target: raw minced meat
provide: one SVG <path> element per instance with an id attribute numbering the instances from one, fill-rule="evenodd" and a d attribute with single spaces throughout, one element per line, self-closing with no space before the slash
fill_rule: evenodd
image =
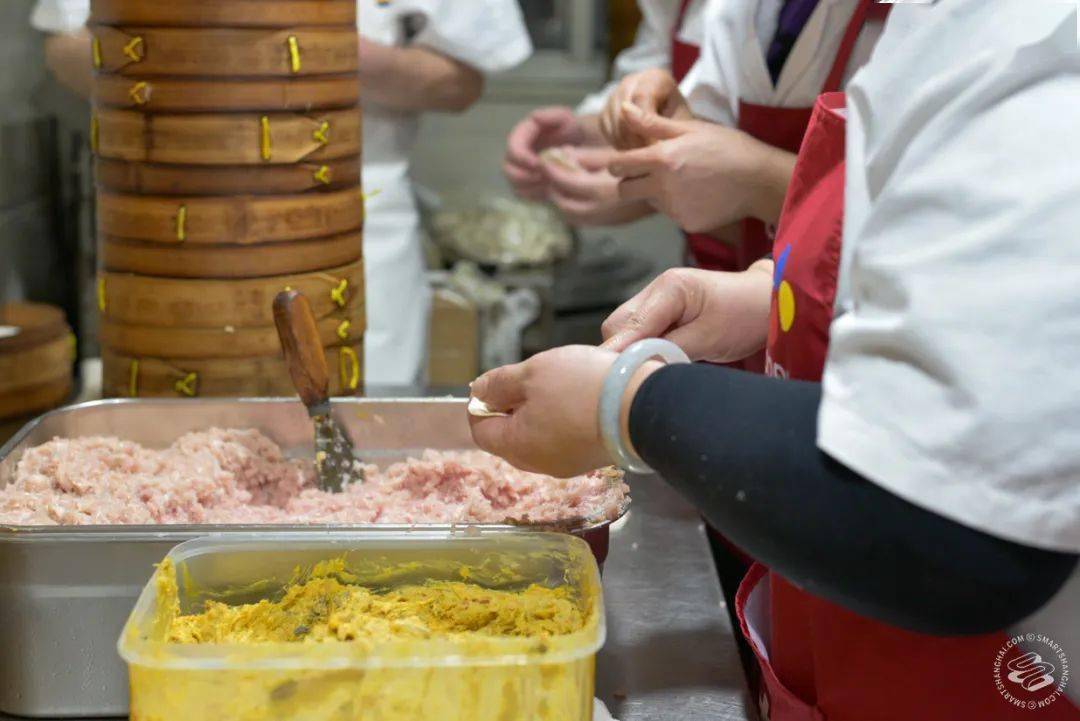
<path id="1" fill-rule="evenodd" d="M 286 458 L 278 445 L 256 430 L 213 429 L 185 434 L 166 449 L 156 450 L 112 437 L 58 438 L 27 451 L 18 463 L 14 481 L 0 490 L 0 523 L 18 525 L 192 524 L 430 523 L 527 521 L 548 523 L 583 517 L 602 519 L 616 517 L 625 503 L 628 487 L 605 470 L 565 480 L 517 470 L 501 459 L 481 451 L 432 451 L 382 469 L 365 465 L 365 482 L 352 484 L 338 495 L 317 490 L 312 463 Z"/>

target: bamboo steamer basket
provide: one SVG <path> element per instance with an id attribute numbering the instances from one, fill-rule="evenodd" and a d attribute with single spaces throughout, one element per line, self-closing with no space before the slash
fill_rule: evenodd
<path id="1" fill-rule="evenodd" d="M 137 358 L 103 348 L 103 394 L 108 397 L 193 397 L 222 396 L 237 397 L 294 396 L 295 392 L 285 363 L 281 357 L 270 357 L 243 359 L 179 359 Z M 354 395 L 362 389 L 363 344 L 359 343 L 346 347 L 336 346 L 325 349 L 330 367 L 330 393 L 337 396 Z"/>
<path id="2" fill-rule="evenodd" d="M 360 230 L 364 222 L 363 199 L 358 187 L 323 193 L 280 196 L 164 197 L 130 195 L 99 191 L 97 198 L 97 222 L 99 236 L 139 240 L 172 245 L 238 244 L 242 245 L 303 240 Z"/>
<path id="3" fill-rule="evenodd" d="M 96 24 L 208 27 L 283 27 L 333 25 L 347 25 L 355 28 L 357 17 L 357 6 L 355 0 L 91 0 L 90 22 Z"/>
<path id="4" fill-rule="evenodd" d="M 73 394 L 73 382 L 70 370 L 43 383 L 10 391 L 0 391 L 0 419 L 18 418 L 32 416 L 62 406 Z"/>
<path id="5" fill-rule="evenodd" d="M 95 160 L 95 176 L 100 188 L 111 191 L 151 195 L 219 195 L 248 194 L 287 194 L 311 191 L 326 191 L 359 185 L 361 174 L 359 156 L 316 163 L 303 162 L 290 165 L 244 166 L 183 166 L 130 162 L 100 158 Z"/>
<path id="6" fill-rule="evenodd" d="M 360 155 L 362 143 L 361 116 L 358 109 L 337 110 L 306 114 L 271 113 L 265 114 L 247 114 L 149 115 L 129 110 L 97 109 L 91 117 L 91 146 L 97 156 L 121 160 L 200 165 L 255 165 L 286 164 L 337 159 Z"/>
<path id="7" fill-rule="evenodd" d="M 280 352 L 280 345 L 275 326 L 252 327 L 192 328 L 140 326 L 121 324 L 103 319 L 100 330 L 101 345 L 116 352 L 139 358 L 148 357 L 184 359 L 276 357 Z M 354 345 L 361 342 L 364 328 L 363 318 L 359 316 L 348 317 L 342 312 L 317 320 L 320 338 L 324 347 L 341 344 Z"/>
<path id="8" fill-rule="evenodd" d="M 254 278 L 301 273 L 348 264 L 362 258 L 362 233 L 355 232 L 313 240 L 252 245 L 209 245 L 183 244 L 176 246 L 104 237 L 100 246 L 101 263 L 105 270 L 171 278 Z"/>
<path id="9" fill-rule="evenodd" d="M 252 78 L 212 80 L 166 77 L 149 77 L 135 78 L 117 75 L 99 74 L 94 78 L 93 101 L 96 106 L 135 109 L 145 112 L 192 112 L 289 111 L 309 112 L 315 110 L 354 107 L 360 100 L 358 75 L 348 75 L 277 79 Z"/>
<path id="10" fill-rule="evenodd" d="M 293 28 L 279 30 L 232 28 L 211 28 L 115 27 L 104 25 L 90 25 L 92 61 L 96 71 L 134 77 L 171 76 L 211 78 L 246 77 L 296 77 L 318 75 L 356 74 L 358 70 L 358 35 L 355 25 L 347 27 Z"/>
<path id="11" fill-rule="evenodd" d="M 344 311 L 348 318 L 364 318 L 364 269 L 361 261 L 349 265 L 311 273 L 255 279 L 215 280 L 191 280 L 148 277 L 134 274 L 102 272 L 98 281 L 99 308 L 104 319 L 116 323 L 140 326 L 222 328 L 228 326 L 241 327 L 273 325 L 272 303 L 276 294 L 287 288 L 298 290 L 308 298 L 316 318 L 325 318 Z"/>
<path id="12" fill-rule="evenodd" d="M 60 309 L 43 304 L 13 303 L 0 306 L 0 326 L 12 326 L 19 329 L 17 333 L 0 337 L 0 420 L 35 414 L 62 404 L 72 393 L 72 374 L 74 359 L 74 338 Z"/>

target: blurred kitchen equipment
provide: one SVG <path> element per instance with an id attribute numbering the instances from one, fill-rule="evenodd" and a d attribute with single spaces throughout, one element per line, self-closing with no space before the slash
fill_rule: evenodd
<path id="1" fill-rule="evenodd" d="M 287 290 L 278 294 L 274 301 L 274 318 L 282 349 L 292 381 L 314 424 L 315 438 L 315 463 L 318 485 L 323 490 L 339 492 L 349 483 L 363 480 L 363 472 L 354 455 L 352 442 L 347 433 L 334 417 L 329 390 L 329 370 L 316 321 L 307 298 L 296 290 Z"/>

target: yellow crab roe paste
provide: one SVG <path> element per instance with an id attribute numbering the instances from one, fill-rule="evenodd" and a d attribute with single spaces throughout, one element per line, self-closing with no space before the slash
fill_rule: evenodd
<path id="1" fill-rule="evenodd" d="M 522 590 L 491 590 L 471 583 L 440 580 L 376 591 L 357 584 L 339 560 L 319 564 L 305 581 L 290 585 L 280 600 L 234 606 L 208 600 L 202 613 L 174 616 L 167 633 L 168 642 L 186 644 L 251 644 L 271 642 L 319 643 L 359 641 L 374 642 L 403 639 L 490 637 L 548 637 L 573 633 L 582 629 L 587 619 L 567 588 L 548 588 L 534 584 Z M 167 583 L 176 577 L 168 573 L 158 576 Z"/>

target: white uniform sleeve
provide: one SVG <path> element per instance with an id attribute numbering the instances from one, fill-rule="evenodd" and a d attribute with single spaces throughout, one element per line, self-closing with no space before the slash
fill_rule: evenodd
<path id="1" fill-rule="evenodd" d="M 89 16 L 89 0 L 38 0 L 32 11 L 30 21 L 32 26 L 39 31 L 51 33 L 73 33 L 84 26 Z"/>
<path id="2" fill-rule="evenodd" d="M 836 459 L 905 499 L 976 529 L 1032 546 L 1080 553 L 1080 201 L 1080 62 L 1076 11 L 1052 4 L 986 3 L 982 0 L 954 0 L 933 10 L 907 5 L 913 21 L 904 26 L 898 5 L 873 59 L 850 86 L 845 234 L 837 317 L 833 322 L 819 423 L 819 446 Z"/>
<path id="3" fill-rule="evenodd" d="M 738 111 L 738 95 L 736 74 L 741 60 L 739 54 L 742 50 L 735 38 L 745 37 L 745 30 L 732 27 L 738 20 L 731 6 L 738 4 L 715 0 L 708 3 L 705 10 L 704 31 L 700 58 L 680 85 L 681 91 L 696 116 L 722 125 L 733 126 L 737 123 Z"/>
<path id="4" fill-rule="evenodd" d="M 639 0 L 638 4 L 642 14 L 642 19 L 637 31 L 634 44 L 617 55 L 613 64 L 610 83 L 599 91 L 586 97 L 577 109 L 578 114 L 583 115 L 599 113 L 622 79 L 631 74 L 654 68 L 669 68 L 671 60 L 671 33 L 678 16 L 679 0 Z"/>
<path id="5" fill-rule="evenodd" d="M 458 2 L 450 0 L 429 1 L 416 3 L 426 17 L 423 27 L 413 42 L 431 48 L 469 65 L 484 73 L 493 73 L 510 69 L 527 59 L 532 54 L 532 45 L 517 0 L 469 0 Z"/>

